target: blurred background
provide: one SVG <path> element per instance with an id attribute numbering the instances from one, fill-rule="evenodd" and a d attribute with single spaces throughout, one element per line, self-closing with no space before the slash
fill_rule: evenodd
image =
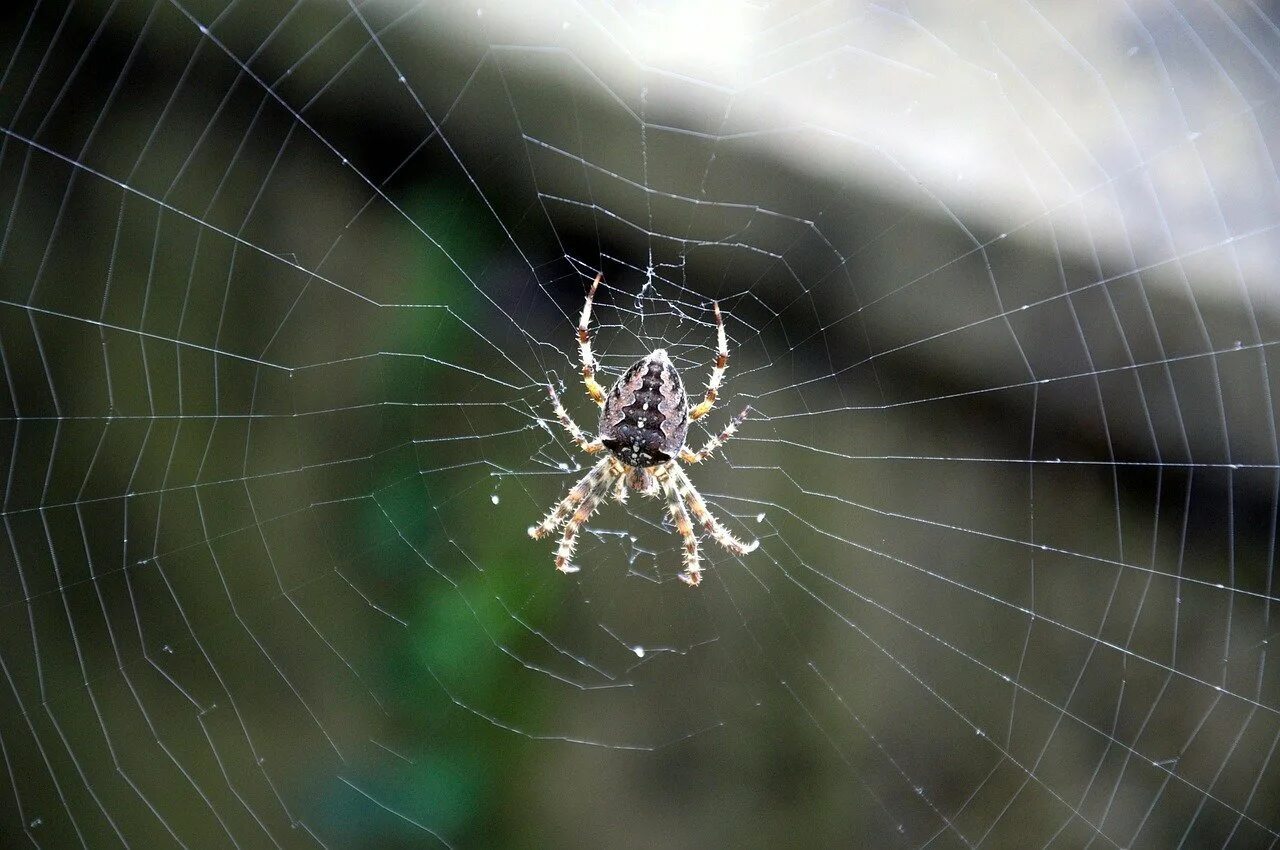
<path id="1" fill-rule="evenodd" d="M 677 2 L 19 2 L 0 13 L 0 606 L 0 844 L 18 847 L 1271 847 L 1280 839 L 1280 675 L 1273 644 L 1280 453 L 1270 363 L 1280 342 L 1280 19 L 1269 5 L 1246 2 Z M 668 348 L 695 394 L 714 359 L 713 299 L 724 311 L 732 354 L 722 405 L 689 435 L 697 445 L 748 402 L 755 412 L 721 453 L 689 474 L 720 517 L 759 550 L 737 559 L 705 539 L 703 587 L 679 583 L 680 541 L 654 500 L 602 506 L 580 541 L 573 576 L 553 570 L 554 543 L 524 534 L 587 468 L 551 414 L 548 381 L 588 431 L 598 415 L 579 384 L 574 326 L 588 285 L 602 271 L 592 338 L 609 381 L 650 349 Z"/>

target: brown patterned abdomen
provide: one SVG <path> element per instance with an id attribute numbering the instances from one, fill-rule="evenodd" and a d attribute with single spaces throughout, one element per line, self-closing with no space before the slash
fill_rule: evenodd
<path id="1" fill-rule="evenodd" d="M 688 402 L 681 378 L 664 351 L 659 349 L 630 367 L 608 393 L 600 421 L 599 432 L 603 443 L 610 452 L 625 464 L 638 467 L 656 466 L 674 458 L 683 446 L 688 428 Z"/>

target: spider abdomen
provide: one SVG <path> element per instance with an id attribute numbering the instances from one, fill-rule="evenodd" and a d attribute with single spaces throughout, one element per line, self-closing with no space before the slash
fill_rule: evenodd
<path id="1" fill-rule="evenodd" d="M 607 395 L 599 424 L 599 432 L 603 445 L 616 457 L 628 466 L 649 467 L 665 463 L 677 456 L 684 445 L 689 425 L 687 396 L 680 376 L 664 350 L 659 349 L 631 366 L 614 385 Z"/>

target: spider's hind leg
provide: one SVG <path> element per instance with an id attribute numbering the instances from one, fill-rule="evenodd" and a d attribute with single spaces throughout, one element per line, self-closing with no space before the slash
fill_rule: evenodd
<path id="1" fill-rule="evenodd" d="M 729 358 L 729 354 L 726 335 L 721 314 L 717 302 L 713 302 L 714 314 L 717 326 L 717 356 L 707 384 L 704 400 L 689 411 L 689 421 L 695 421 L 701 418 L 711 411 L 717 398 L 719 388 L 726 370 Z"/>
<path id="2" fill-rule="evenodd" d="M 605 400 L 605 391 L 595 379 L 596 364 L 592 352 L 590 343 L 589 324 L 594 295 L 602 279 L 602 272 L 596 275 L 585 301 L 577 331 L 583 380 L 589 395 L 596 404 L 603 407 Z"/>

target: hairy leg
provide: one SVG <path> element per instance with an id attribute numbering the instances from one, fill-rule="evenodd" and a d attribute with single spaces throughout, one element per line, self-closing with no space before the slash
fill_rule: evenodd
<path id="1" fill-rule="evenodd" d="M 577 332 L 578 336 L 582 374 L 587 391 L 592 400 L 602 407 L 605 401 L 605 391 L 595 379 L 596 366 L 590 344 L 590 337 L 588 328 L 594 295 L 602 279 L 602 273 L 598 273 L 595 278 L 589 291 L 581 314 Z"/>
<path id="2" fill-rule="evenodd" d="M 588 494 L 600 485 L 601 480 L 610 474 L 609 457 L 600 461 L 572 487 L 563 500 L 553 508 L 539 525 L 529 527 L 528 532 L 532 538 L 538 539 L 549 534 L 561 525 Z"/>
<path id="3" fill-rule="evenodd" d="M 580 527 L 584 525 L 600 502 L 604 499 L 612 488 L 615 475 L 611 466 L 606 468 L 607 472 L 584 497 L 565 525 L 555 559 L 556 569 L 564 573 L 576 572 L 580 569 L 569 562 L 576 544 L 576 536 Z"/>
<path id="4" fill-rule="evenodd" d="M 701 418 L 711 411 L 717 398 L 719 387 L 727 367 L 729 356 L 726 335 L 721 314 L 717 302 L 712 302 L 717 326 L 717 355 L 706 389 L 704 400 L 692 409 L 689 414 L 690 421 L 695 421 Z"/>
<path id="5" fill-rule="evenodd" d="M 701 568 L 697 542 L 689 515 L 673 479 L 664 473 L 659 473 L 658 480 L 662 491 L 667 498 L 667 507 L 672 521 L 683 538 L 684 549 L 683 560 L 685 569 L 678 575 L 680 579 L 691 586 L 698 586 L 701 581 Z M 670 469 L 675 469 L 674 464 L 670 464 Z"/>
<path id="6" fill-rule="evenodd" d="M 744 555 L 756 550 L 760 541 L 755 540 L 748 544 L 741 541 L 732 535 L 710 511 L 705 502 L 682 469 L 673 468 L 672 475 L 673 484 L 689 508 L 697 522 L 723 547 L 734 554 Z"/>
<path id="7" fill-rule="evenodd" d="M 680 459 L 687 464 L 696 464 L 706 459 L 729 439 L 733 436 L 741 422 L 745 420 L 751 408 L 748 406 L 730 420 L 726 428 L 718 435 L 708 440 L 706 444 L 696 453 L 685 447 L 680 451 Z"/>
<path id="8" fill-rule="evenodd" d="M 560 422 L 569 434 L 573 443 L 588 454 L 596 454 L 604 449 L 603 443 L 599 440 L 588 440 L 582 430 L 571 418 L 563 406 L 553 386 L 548 383 L 548 388 L 554 407 L 555 413 Z"/>

